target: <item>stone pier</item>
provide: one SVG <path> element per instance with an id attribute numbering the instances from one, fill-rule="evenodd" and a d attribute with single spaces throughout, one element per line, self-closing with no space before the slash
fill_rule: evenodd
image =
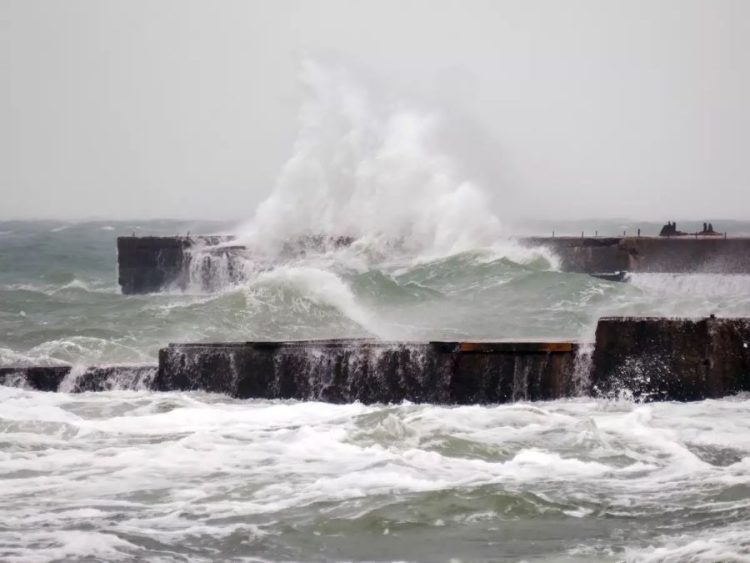
<path id="1" fill-rule="evenodd" d="M 683 319 L 637 317 L 633 318 L 604 318 L 599 321 L 594 346 L 585 346 L 572 342 L 390 342 L 367 340 L 346 340 L 171 344 L 159 352 L 159 366 L 110 366 L 72 369 L 68 366 L 0 368 L 0 384 L 49 391 L 97 391 L 134 388 L 161 391 L 202 391 L 220 393 L 237 398 L 316 400 L 331 402 L 396 403 L 404 401 L 443 404 L 496 404 L 517 401 L 551 400 L 582 395 L 608 398 L 628 396 L 647 401 L 660 400 L 688 401 L 722 397 L 750 390 L 750 319 L 707 318 Z"/>

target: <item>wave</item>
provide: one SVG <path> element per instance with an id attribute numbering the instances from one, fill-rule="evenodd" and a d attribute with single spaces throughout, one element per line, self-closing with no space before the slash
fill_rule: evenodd
<path id="1" fill-rule="evenodd" d="M 384 337 L 383 328 L 378 326 L 374 315 L 358 303 L 351 289 L 340 277 L 329 271 L 314 268 L 297 266 L 276 268 L 260 274 L 254 287 L 260 289 L 270 286 L 279 287 L 288 287 L 298 292 L 313 304 L 318 306 L 334 308 L 346 317 L 376 336 Z"/>
<path id="2" fill-rule="evenodd" d="M 388 255 L 398 250 L 408 255 L 438 257 L 490 245 L 502 237 L 503 230 L 500 220 L 491 212 L 489 193 L 468 180 L 460 178 L 455 164 L 437 149 L 436 139 L 440 136 L 440 117 L 402 105 L 382 107 L 345 71 L 307 60 L 302 63 L 300 79 L 311 95 L 300 113 L 300 130 L 293 155 L 284 166 L 275 189 L 259 206 L 252 220 L 237 231 L 239 239 L 255 247 L 279 247 L 286 241 L 314 235 L 360 239 L 369 247 L 383 249 Z"/>
<path id="3" fill-rule="evenodd" d="M 415 337 L 407 327 L 419 319 L 396 319 L 396 308 L 426 306 L 455 297 L 492 289 L 520 277 L 551 271 L 556 266 L 555 259 L 543 249 L 527 248 L 510 242 L 427 261 L 424 257 L 380 257 L 378 262 L 373 262 L 367 246 L 355 243 L 350 246 L 311 248 L 304 253 L 281 256 L 249 256 L 247 252 L 219 253 L 213 248 L 195 248 L 191 254 L 190 281 L 185 294 L 174 288 L 168 295 L 177 298 L 182 294 L 190 298 L 152 306 L 165 313 L 170 311 L 179 316 L 200 310 L 209 320 L 233 307 L 237 310 L 232 316 L 237 324 L 258 335 L 256 323 L 274 327 L 289 326 L 287 337 L 303 334 L 307 337 L 316 337 L 313 328 L 317 323 L 325 336 L 346 336 L 352 326 L 358 327 L 355 334 L 382 338 Z M 245 297 L 244 305 L 237 301 L 239 293 Z M 279 334 L 275 327 L 270 334 Z"/>

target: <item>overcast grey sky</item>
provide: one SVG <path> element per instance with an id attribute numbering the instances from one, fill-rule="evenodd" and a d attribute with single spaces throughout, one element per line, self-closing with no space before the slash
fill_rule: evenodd
<path id="1" fill-rule="evenodd" d="M 489 190 L 500 214 L 571 218 L 601 216 L 648 219 L 702 217 L 750 218 L 750 2 L 742 0 L 359 1 L 17 0 L 0 0 L 0 218 L 166 217 L 243 219 L 268 193 L 293 149 L 304 92 L 298 79 L 301 58 L 308 56 L 342 67 L 372 88 L 373 96 L 403 100 L 443 116 L 446 130 L 441 144 L 465 176 Z"/>

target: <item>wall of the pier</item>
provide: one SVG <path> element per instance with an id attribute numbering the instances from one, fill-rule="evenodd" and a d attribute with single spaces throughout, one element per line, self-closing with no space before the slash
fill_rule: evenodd
<path id="1" fill-rule="evenodd" d="M 316 400 L 340 403 L 359 401 L 364 403 L 409 401 L 448 404 L 490 404 L 517 401 L 550 400 L 577 395 L 616 397 L 624 394 L 645 400 L 696 400 L 722 397 L 750 389 L 750 319 L 603 318 L 598 323 L 592 357 L 574 343 L 448 342 L 405 343 L 356 340 L 198 344 L 172 344 L 160 351 L 159 366 L 109 366 L 80 369 L 66 366 L 0 367 L 0 384 L 41 390 L 74 392 L 140 388 L 161 391 L 200 390 L 244 398 Z"/>
<path id="2" fill-rule="evenodd" d="M 750 389 L 750 319 L 714 319 L 624 318 L 602 318 L 597 325 L 591 380 L 594 392 L 606 395 L 618 394 L 624 391 L 645 399 L 682 401 L 721 397 Z"/>
<path id="3" fill-rule="evenodd" d="M 185 237 L 119 237 L 117 241 L 118 259 L 118 281 L 124 294 L 137 294 L 157 292 L 169 285 L 184 287 L 186 282 L 185 251 L 192 243 Z"/>
<path id="4" fill-rule="evenodd" d="M 410 401 L 455 404 L 501 403 L 516 400 L 536 400 L 560 398 L 571 394 L 575 359 L 575 345 L 571 344 L 453 343 L 397 343 L 357 341 L 277 343 L 189 344 L 171 345 L 160 352 L 160 369 L 153 386 L 161 390 L 201 390 L 224 393 L 241 398 L 318 400 L 338 403 L 360 401 L 365 403 Z"/>
<path id="5" fill-rule="evenodd" d="M 567 237 L 534 238 L 521 239 L 523 243 L 530 246 L 543 246 L 549 248 L 560 260 L 560 267 L 562 271 L 583 273 L 602 272 L 615 272 L 629 269 L 631 264 L 631 257 L 628 250 L 619 245 L 622 239 L 618 238 L 603 237 L 599 238 Z"/>
<path id="6" fill-rule="evenodd" d="M 231 237 L 223 236 L 206 236 L 184 237 L 117 237 L 118 261 L 118 281 L 124 294 L 138 294 L 158 292 L 170 288 L 185 290 L 191 281 L 191 269 L 192 249 L 216 247 L 211 254 L 200 255 L 196 277 L 201 289 L 212 290 L 216 280 L 212 279 L 211 265 L 213 259 L 232 252 L 232 248 L 226 249 L 217 245 L 231 241 Z"/>
<path id="7" fill-rule="evenodd" d="M 564 237 L 523 239 L 524 244 L 546 246 L 560 258 L 562 271 L 588 273 L 621 271 L 661 273 L 710 273 L 743 274 L 750 273 L 750 238 L 686 237 L 644 237 L 600 238 Z"/>

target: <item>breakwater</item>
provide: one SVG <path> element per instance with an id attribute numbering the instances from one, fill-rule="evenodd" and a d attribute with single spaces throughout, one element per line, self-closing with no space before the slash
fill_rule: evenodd
<path id="1" fill-rule="evenodd" d="M 138 388 L 159 391 L 203 391 L 221 393 L 237 398 L 316 400 L 330 402 L 395 403 L 404 401 L 446 404 L 492 404 L 519 401 L 550 400 L 581 395 L 610 397 L 625 394 L 646 400 L 696 400 L 721 397 L 750 389 L 750 319 L 675 319 L 641 317 L 603 318 L 598 323 L 595 343 L 588 345 L 571 342 L 393 342 L 354 340 L 171 344 L 160 351 L 158 366 L 103 367 L 74 370 L 68 367 L 0 368 L 0 383 L 48 391 L 98 391 L 116 388 Z"/>
<path id="2" fill-rule="evenodd" d="M 531 237 L 518 239 L 522 245 L 547 247 L 559 257 L 562 271 L 586 273 L 623 271 L 653 273 L 709 273 L 742 274 L 750 273 L 750 238 L 687 237 Z M 172 288 L 185 289 L 190 283 L 204 290 L 212 290 L 224 282 L 236 283 L 245 280 L 244 259 L 250 251 L 241 245 L 234 245 L 230 236 L 138 237 L 118 237 L 117 243 L 118 253 L 119 284 L 124 294 L 150 293 Z M 300 253 L 327 245 L 342 246 L 352 242 L 349 238 L 309 237 L 285 247 L 286 255 Z"/>

